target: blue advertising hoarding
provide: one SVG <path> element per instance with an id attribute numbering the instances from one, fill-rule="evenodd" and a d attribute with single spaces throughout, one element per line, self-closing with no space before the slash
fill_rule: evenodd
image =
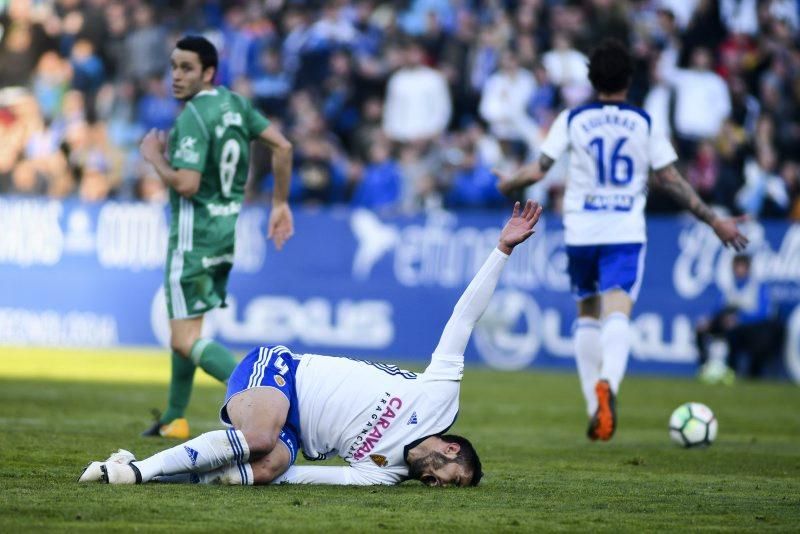
<path id="1" fill-rule="evenodd" d="M 506 213 L 439 213 L 414 217 L 382 217 L 368 210 L 302 209 L 295 211 L 296 234 L 279 254 L 265 238 L 266 208 L 246 207 L 239 218 L 235 265 L 229 285 L 228 307 L 209 313 L 205 333 L 240 351 L 259 344 L 284 344 L 299 353 L 310 352 L 389 360 L 427 360 L 458 298 L 495 243 Z M 164 206 L 132 203 L 85 204 L 52 200 L 0 198 L 0 344 L 66 346 L 166 345 L 168 334 L 163 288 L 168 218 Z M 730 276 L 731 252 L 722 247 L 709 228 L 688 218 L 650 218 L 644 283 L 634 314 L 632 372 L 695 373 L 694 320 L 713 311 L 717 286 Z M 574 365 L 570 330 L 576 313 L 567 278 L 562 229 L 558 216 L 543 219 L 536 235 L 513 254 L 490 307 L 477 327 L 467 353 L 467 361 L 503 369 Z M 755 273 L 767 282 L 787 324 L 785 367 L 792 378 L 800 379 L 800 226 L 778 222 L 749 225 Z"/>

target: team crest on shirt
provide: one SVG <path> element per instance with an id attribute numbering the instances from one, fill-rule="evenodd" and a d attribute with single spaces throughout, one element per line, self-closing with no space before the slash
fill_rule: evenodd
<path id="1" fill-rule="evenodd" d="M 281 387 L 285 386 L 286 382 L 284 378 L 283 377 L 279 375 L 275 375 L 274 378 L 275 383 L 280 387 Z"/>
<path id="2" fill-rule="evenodd" d="M 385 456 L 376 454 L 374 454 L 370 455 L 370 457 L 373 462 L 380 467 L 386 467 L 388 464 L 387 458 Z"/>
<path id="3" fill-rule="evenodd" d="M 197 139 L 191 136 L 185 136 L 179 140 L 179 146 L 175 153 L 175 157 L 191 164 L 199 162 L 199 153 L 195 146 Z"/>

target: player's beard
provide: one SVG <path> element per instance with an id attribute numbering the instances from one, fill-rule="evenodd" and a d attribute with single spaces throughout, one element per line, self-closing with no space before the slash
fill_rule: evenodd
<path id="1" fill-rule="evenodd" d="M 201 91 L 203 90 L 203 85 L 202 81 L 197 84 L 192 84 L 186 87 L 183 95 L 179 97 L 180 96 L 174 95 L 177 99 L 183 102 L 187 102 L 190 100 Z"/>
<path id="2" fill-rule="evenodd" d="M 409 478 L 416 480 L 420 480 L 426 469 L 437 470 L 443 467 L 447 464 L 454 461 L 448 458 L 443 454 L 437 451 L 433 451 L 427 456 L 412 461 L 408 461 L 409 469 Z"/>
<path id="3" fill-rule="evenodd" d="M 182 102 L 187 102 L 191 100 L 199 91 L 200 90 L 192 92 L 187 92 L 183 95 L 179 97 L 175 97 Z"/>

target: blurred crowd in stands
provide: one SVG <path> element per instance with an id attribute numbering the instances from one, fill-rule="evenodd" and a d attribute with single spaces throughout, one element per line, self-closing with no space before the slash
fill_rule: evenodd
<path id="1" fill-rule="evenodd" d="M 586 64 L 592 45 L 608 35 L 628 43 L 637 63 L 629 100 L 644 107 L 675 142 L 685 176 L 706 200 L 732 213 L 800 220 L 800 13 L 799 0 L 409 0 L 385 2 L 366 0 L 293 1 L 285 0 L 200 1 L 195 0 L 0 0 L 0 194 L 77 196 L 89 201 L 111 198 L 163 202 L 167 193 L 155 174 L 141 160 L 136 146 L 149 128 L 169 129 L 181 108 L 170 92 L 169 55 L 176 40 L 186 33 L 202 33 L 219 47 L 221 62 L 216 81 L 246 95 L 289 136 L 295 147 L 292 199 L 299 203 L 343 203 L 392 212 L 453 208 L 487 208 L 507 202 L 496 191 L 491 168 L 511 169 L 538 156 L 537 150 L 559 110 L 592 99 Z M 563 164 L 526 193 L 558 211 L 563 190 Z M 247 196 L 256 201 L 270 196 L 269 154 L 257 149 Z M 654 191 L 648 204 L 651 211 L 674 211 L 678 207 Z"/>

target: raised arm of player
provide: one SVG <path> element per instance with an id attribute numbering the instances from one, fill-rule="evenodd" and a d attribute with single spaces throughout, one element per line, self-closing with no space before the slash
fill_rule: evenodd
<path id="1" fill-rule="evenodd" d="M 496 171 L 492 171 L 499 179 L 497 187 L 501 193 L 508 195 L 516 190 L 542 180 L 554 163 L 569 147 L 569 136 L 568 131 L 570 110 L 564 110 L 558 116 L 550 128 L 544 141 L 540 147 L 541 154 L 537 162 L 520 167 L 515 173 L 509 175 Z"/>
<path id="2" fill-rule="evenodd" d="M 274 177 L 274 185 L 272 205 L 268 226 L 268 238 L 272 238 L 276 247 L 279 251 L 284 244 L 294 233 L 292 213 L 288 203 L 289 189 L 292 170 L 292 145 L 274 124 L 270 124 L 259 136 L 260 140 L 272 150 L 272 166 Z"/>
<path id="3" fill-rule="evenodd" d="M 731 246 L 737 251 L 744 250 L 749 240 L 738 230 L 738 224 L 746 220 L 746 216 L 723 218 L 717 216 L 714 212 L 697 194 L 692 187 L 681 175 L 674 165 L 670 164 L 654 172 L 655 184 L 664 190 L 684 207 L 690 211 L 700 220 L 708 224 L 726 247 Z"/>
<path id="4" fill-rule="evenodd" d="M 508 195 L 519 189 L 530 185 L 543 179 L 546 174 L 554 163 L 554 160 L 548 156 L 543 154 L 536 162 L 520 167 L 515 173 L 508 175 L 497 170 L 492 171 L 498 178 L 497 188 L 503 195 Z"/>
<path id="5" fill-rule="evenodd" d="M 466 347 L 474 326 L 483 314 L 493 294 L 508 257 L 516 246 L 528 239 L 534 232 L 534 227 L 541 216 L 541 207 L 529 199 L 520 213 L 520 202 L 515 204 L 511 218 L 501 232 L 498 244 L 473 279 L 457 303 L 451 316 L 446 325 L 433 355 L 432 361 L 425 372 L 426 377 L 449 380 L 459 380 L 463 372 L 463 360 Z"/>
<path id="6" fill-rule="evenodd" d="M 202 174 L 196 170 L 183 168 L 179 169 L 173 168 L 165 156 L 166 144 L 166 133 L 152 128 L 143 138 L 140 145 L 140 152 L 143 158 L 152 165 L 164 183 L 183 197 L 189 198 L 196 194 L 199 188 Z"/>

